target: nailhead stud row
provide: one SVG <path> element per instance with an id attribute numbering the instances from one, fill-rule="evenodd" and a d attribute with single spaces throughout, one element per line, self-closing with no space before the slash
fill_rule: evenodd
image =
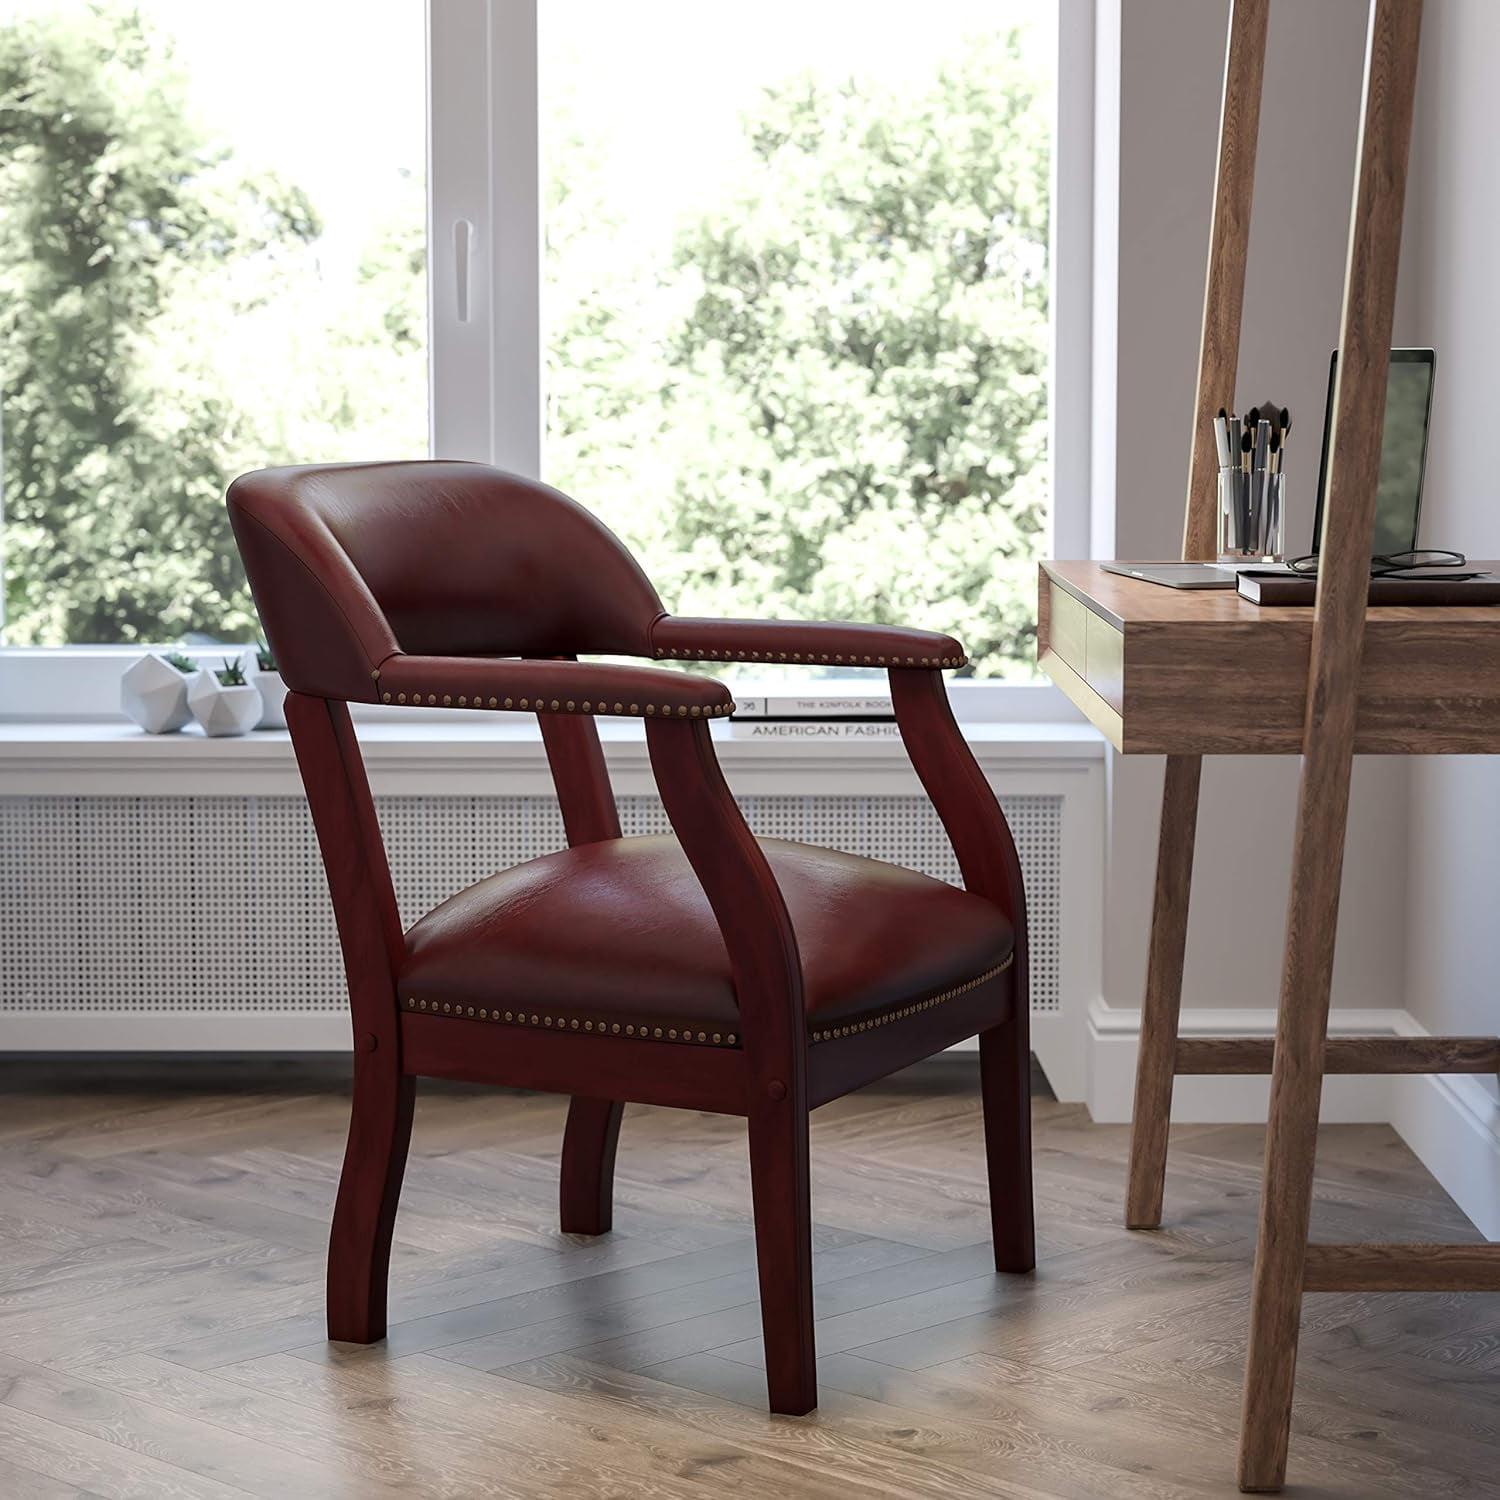
<path id="1" fill-rule="evenodd" d="M 735 1033 L 655 1026 L 644 1024 L 583 1020 L 521 1011 L 480 1008 L 408 997 L 405 1004 L 409 1010 L 506 1024 L 540 1026 L 557 1030 L 720 1046 L 736 1046 L 739 1040 Z"/>
<path id="2" fill-rule="evenodd" d="M 521 698 L 459 694 L 455 702 L 452 694 L 389 692 L 382 693 L 382 701 L 388 703 L 484 709 L 519 709 L 524 711 L 586 714 L 595 716 L 608 714 L 653 717 L 702 718 L 726 717 L 734 711 L 735 703 L 708 706 L 628 703 L 586 700 L 581 701 L 522 697 Z"/>
<path id="3" fill-rule="evenodd" d="M 1011 967 L 1015 957 L 1012 953 L 1001 963 L 959 986 L 873 1018 L 813 1033 L 811 1039 L 815 1043 L 841 1038 L 875 1029 L 925 1011 L 973 990 Z"/>
<path id="4" fill-rule="evenodd" d="M 656 648 L 656 657 L 692 660 L 720 660 L 724 661 L 815 664 L 846 664 L 850 665 L 937 668 L 958 668 L 967 664 L 968 657 L 926 657 L 844 654 L 724 650 L 680 648 Z"/>
<path id="5" fill-rule="evenodd" d="M 408 1010 L 504 1024 L 539 1026 L 555 1030 L 732 1047 L 739 1041 L 735 1033 L 655 1026 L 645 1024 L 583 1020 L 522 1011 L 482 1008 L 408 997 L 405 1003 Z M 813 1033 L 811 1041 L 822 1042 L 868 1031 L 924 1011 L 969 992 L 1010 968 L 1014 959 L 1013 953 L 999 964 L 959 986 L 874 1018 Z"/>

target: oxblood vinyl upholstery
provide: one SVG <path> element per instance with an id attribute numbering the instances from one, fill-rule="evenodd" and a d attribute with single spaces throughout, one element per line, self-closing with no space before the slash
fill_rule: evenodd
<path id="1" fill-rule="evenodd" d="M 327 1300 L 329 1338 L 367 1344 L 385 1335 L 388 1263 L 420 1076 L 570 1093 L 560 1172 L 560 1225 L 567 1234 L 600 1234 L 610 1229 L 614 1156 L 625 1101 L 725 1112 L 746 1117 L 770 1409 L 800 1415 L 815 1406 L 808 1115 L 816 1105 L 977 1035 L 996 1269 L 1023 1273 L 1034 1265 L 1029 1136 L 1028 947 L 1020 863 L 1001 808 L 953 719 L 941 672 L 964 665 L 963 648 L 948 635 L 891 625 L 672 618 L 628 550 L 579 504 L 544 485 L 475 464 L 435 461 L 281 468 L 244 475 L 229 488 L 229 514 L 266 634 L 288 688 L 286 714 L 327 874 L 348 984 L 354 1044 L 353 1112 L 330 1236 Z M 578 660 L 590 656 L 883 668 L 906 753 L 954 848 L 964 889 L 870 859 L 752 835 L 719 767 L 711 725 L 734 707 L 725 682 L 672 668 Z M 537 716 L 569 847 L 486 877 L 403 929 L 350 705 Z M 673 834 L 623 840 L 596 719 L 641 720 L 651 774 Z"/>
<path id="2" fill-rule="evenodd" d="M 674 837 L 643 837 L 584 844 L 522 864 L 463 890 L 418 921 L 409 932 L 397 988 L 403 1004 L 444 1014 L 487 1014 L 525 1024 L 734 1046 L 742 1029 L 728 954 L 703 889 Z M 961 986 L 1008 963 L 1015 937 L 1004 915 L 989 901 L 898 866 L 776 839 L 760 841 L 787 906 L 802 967 L 807 1028 L 815 1041 L 850 1025 L 861 1030 L 898 1021 L 905 1007 L 937 1003 Z"/>

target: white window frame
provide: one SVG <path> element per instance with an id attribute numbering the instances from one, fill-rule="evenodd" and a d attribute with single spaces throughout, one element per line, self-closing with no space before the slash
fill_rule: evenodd
<path id="1" fill-rule="evenodd" d="M 544 410 L 541 334 L 542 244 L 538 98 L 537 0 L 428 0 L 428 274 L 431 450 L 435 456 L 478 460 L 533 477 L 541 474 Z M 1052 502 L 1047 554 L 1078 558 L 1090 554 L 1090 492 L 1095 0 L 1058 0 L 1056 116 L 1052 161 L 1050 255 L 1051 359 L 1049 442 Z M 118 717 L 118 673 L 144 646 L 0 647 L 0 720 L 85 721 Z M 1053 685 L 954 681 L 952 695 L 961 720 L 1043 722 L 1079 717 Z M 187 648 L 189 654 L 217 659 L 233 647 Z"/>

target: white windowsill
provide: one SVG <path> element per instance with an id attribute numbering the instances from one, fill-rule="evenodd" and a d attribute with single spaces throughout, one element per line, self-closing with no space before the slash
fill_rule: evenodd
<path id="1" fill-rule="evenodd" d="M 292 748 L 285 731 L 263 730 L 245 736 L 210 740 L 194 727 L 168 735 L 148 735 L 125 721 L 74 723 L 41 720 L 0 722 L 0 794 L 269 795 L 301 791 Z M 551 791 L 545 756 L 535 718 L 505 715 L 432 716 L 411 714 L 358 721 L 357 731 L 375 792 L 525 793 Z M 720 762 L 737 791 L 799 790 L 808 782 L 851 792 L 919 790 L 900 739 L 751 739 L 728 723 L 710 726 Z M 1105 740 L 1086 723 L 978 722 L 960 726 L 986 774 L 1089 768 L 1105 756 Z M 634 720 L 596 720 L 615 787 L 622 793 L 650 792 L 652 785 L 643 725 Z"/>

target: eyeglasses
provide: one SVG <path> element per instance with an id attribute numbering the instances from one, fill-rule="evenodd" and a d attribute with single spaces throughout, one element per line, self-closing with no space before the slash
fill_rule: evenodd
<path id="1" fill-rule="evenodd" d="M 1371 578 L 1403 579 L 1413 577 L 1422 569 L 1457 569 L 1465 567 L 1467 559 L 1463 553 L 1445 550 L 1415 550 L 1389 554 L 1375 554 L 1370 561 Z M 1289 560 L 1286 565 L 1288 570 L 1301 576 L 1317 577 L 1319 554 L 1310 554 Z M 1449 579 L 1467 579 L 1485 576 L 1481 571 L 1443 573 Z"/>

